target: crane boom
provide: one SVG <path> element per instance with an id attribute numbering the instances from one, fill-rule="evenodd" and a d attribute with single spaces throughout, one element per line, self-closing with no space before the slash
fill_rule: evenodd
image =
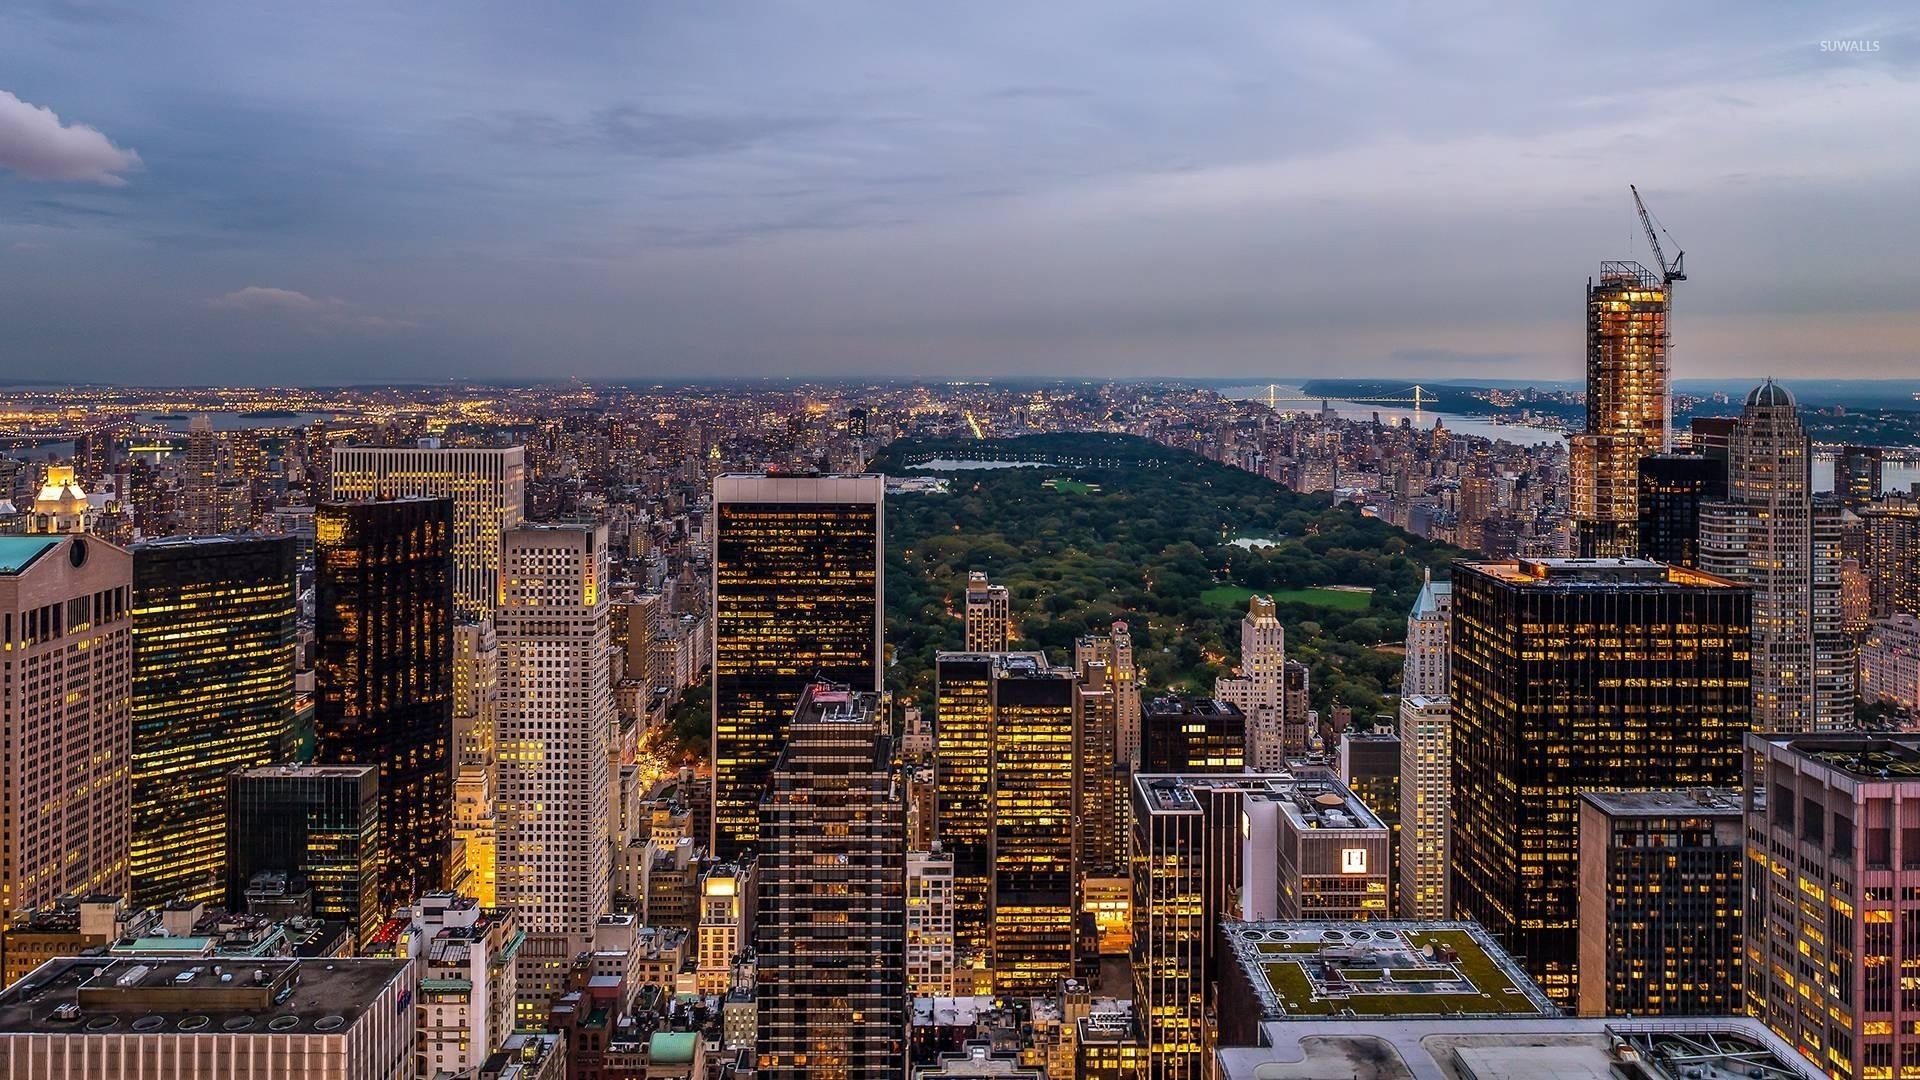
<path id="1" fill-rule="evenodd" d="M 1656 232 L 1656 225 L 1639 194 L 1636 186 L 1629 184 L 1638 214 L 1655 257 L 1660 266 L 1664 282 L 1669 283 L 1688 279 L 1684 269 L 1684 250 L 1679 250 L 1672 264 L 1667 263 L 1657 232 L 1665 232 L 1663 225 Z M 1669 232 L 1668 239 L 1672 239 Z"/>

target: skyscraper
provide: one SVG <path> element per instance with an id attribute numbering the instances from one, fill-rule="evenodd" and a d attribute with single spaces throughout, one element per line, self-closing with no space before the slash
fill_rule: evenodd
<path id="1" fill-rule="evenodd" d="M 1832 490 L 1847 507 L 1856 509 L 1866 505 L 1881 497 L 1883 490 L 1883 473 L 1884 449 L 1880 447 L 1846 445 L 1836 457 Z"/>
<path id="2" fill-rule="evenodd" d="M 249 883 L 260 874 L 285 875 L 291 888 L 310 888 L 314 916 L 347 923 L 359 944 L 367 943 L 389 913 L 379 902 L 380 877 L 386 858 L 382 835 L 380 777 L 373 765 L 302 766 L 272 765 L 240 770 L 230 775 L 226 825 L 227 864 L 226 903 L 230 910 L 244 910 Z"/>
<path id="3" fill-rule="evenodd" d="M 1087 635 L 1075 640 L 1075 667 L 1081 668 L 1094 661 L 1107 665 L 1108 680 L 1113 690 L 1116 732 L 1119 743 L 1117 758 L 1121 765 L 1130 769 L 1138 767 L 1140 761 L 1142 709 L 1141 682 L 1135 663 L 1130 628 L 1125 621 L 1114 621 L 1106 635 Z"/>
<path id="4" fill-rule="evenodd" d="M 1400 781 L 1399 785 L 1398 918 L 1429 920 L 1445 919 L 1448 911 L 1448 837 L 1452 793 L 1451 746 L 1452 709 L 1448 698 L 1415 695 L 1401 698 L 1399 716 Z"/>
<path id="5" fill-rule="evenodd" d="M 965 595 L 964 614 L 966 652 L 994 652 L 1008 650 L 1012 641 L 1009 594 L 1005 586 L 991 584 L 984 572 L 974 571 L 969 574 Z"/>
<path id="6" fill-rule="evenodd" d="M 949 852 L 937 850 L 908 852 L 906 871 L 906 934 L 905 959 L 909 996 L 952 997 L 958 961 L 954 933 L 953 860 Z"/>
<path id="7" fill-rule="evenodd" d="M 964 952 L 986 947 L 992 860 L 992 817 L 994 730 L 993 690 L 996 654 L 942 652 L 936 655 L 935 784 L 934 835 L 952 857 L 956 944 Z"/>
<path id="8" fill-rule="evenodd" d="M 208 414 L 196 414 L 188 420 L 188 442 L 180 478 L 182 531 L 190 535 L 212 535 L 220 533 L 224 524 L 219 490 L 218 439 Z"/>
<path id="9" fill-rule="evenodd" d="M 1429 569 L 1409 617 L 1401 693 L 1403 697 L 1443 697 L 1448 693 L 1450 645 L 1451 585 L 1447 581 L 1434 582 Z"/>
<path id="10" fill-rule="evenodd" d="M 1073 977 L 1077 926 L 1073 762 L 1076 680 L 1072 670 L 1047 666 L 1040 654 L 1001 654 L 996 665 L 993 686 L 993 740 L 991 818 L 991 874 L 989 952 L 997 995 L 1016 996 L 1052 993 L 1064 979 Z"/>
<path id="11" fill-rule="evenodd" d="M 1749 594 L 1737 584 L 1707 574 L 1640 560 L 1537 559 L 1508 563 L 1456 563 L 1453 576 L 1451 861 L 1454 914 L 1478 921 L 1504 941 L 1551 997 L 1571 1005 L 1577 986 L 1578 797 L 1582 791 L 1739 785 L 1741 737 L 1748 724 Z"/>
<path id="12" fill-rule="evenodd" d="M 152 909 L 173 901 L 219 903 L 227 887 L 225 843 L 227 776 L 235 770 L 279 761 L 293 719 L 297 605 L 293 538 L 238 534 L 212 537 L 172 537 L 140 542 L 133 547 L 132 842 L 132 903 Z"/>
<path id="13" fill-rule="evenodd" d="M 455 867 L 455 878 L 465 878 L 467 893 L 485 907 L 496 906 L 498 838 L 495 798 L 497 787 L 497 735 L 500 657 L 498 636 L 491 619 L 457 625 L 454 630 L 454 744 L 455 762 L 453 830 L 456 844 L 465 860 L 465 867 Z"/>
<path id="14" fill-rule="evenodd" d="M 1579 554 L 1588 558 L 1633 555 L 1637 542 L 1638 461 L 1666 450 L 1670 442 L 1671 408 L 1668 368 L 1670 286 L 1637 262 L 1604 262 L 1598 282 L 1589 279 L 1587 294 L 1587 380 L 1585 432 L 1571 439 L 1570 465 Z"/>
<path id="15" fill-rule="evenodd" d="M 1727 461 L 1698 454 L 1659 454 L 1640 459 L 1638 475 L 1638 556 L 1672 565 L 1695 567 L 1699 565 L 1699 526 L 1701 505 L 1727 497 Z"/>
<path id="16" fill-rule="evenodd" d="M 125 895 L 129 882 L 130 820 L 130 631 L 132 556 L 124 550 L 88 536 L 0 536 L 0 668 L 6 673 L 0 687 L 0 889 L 0 932 L 19 914 L 74 894 Z"/>
<path id="17" fill-rule="evenodd" d="M 1851 725 L 1853 647 L 1844 633 L 1840 603 L 1840 551 L 1837 507 L 1817 512 L 1811 489 L 1811 444 L 1799 420 L 1795 401 L 1786 388 L 1769 381 L 1751 391 L 1731 436 L 1727 499 L 1702 505 L 1699 566 L 1706 571 L 1741 582 L 1753 590 L 1752 724 L 1755 730 L 1778 732 L 1838 730 Z"/>
<path id="18" fill-rule="evenodd" d="M 1244 716 L 1246 739 L 1245 759 L 1260 771 L 1282 770 L 1290 748 L 1286 745 L 1285 634 L 1271 597 L 1255 596 L 1249 599 L 1249 610 L 1242 620 L 1240 634 L 1241 652 L 1238 676 L 1216 678 L 1215 699 L 1235 706 Z M 1148 764 L 1148 771 L 1184 771 Z M 1304 752 L 1304 744 L 1291 752 Z"/>
<path id="19" fill-rule="evenodd" d="M 377 764 L 385 854 L 379 903 L 389 911 L 445 886 L 451 850 L 453 688 L 451 542 L 453 504 L 450 499 L 407 498 L 388 501 L 322 504 L 316 510 L 316 761 L 321 764 Z"/>
<path id="20" fill-rule="evenodd" d="M 1741 1014 L 1744 833 L 1740 792 L 1697 788 L 1683 791 L 1586 792 L 1580 810 L 1579 969 L 1578 1011 L 1587 1016 L 1720 1016 Z"/>
<path id="21" fill-rule="evenodd" d="M 905 1077 L 907 1018 L 905 942 L 906 817 L 877 694 L 818 684 L 804 688 L 759 813 L 759 901 L 755 940 L 759 1008 L 757 1045 L 759 1075 L 781 1079 L 889 1080 Z"/>
<path id="22" fill-rule="evenodd" d="M 568 965 L 577 953 L 590 947 L 596 921 L 610 910 L 611 867 L 608 754 L 613 718 L 609 665 L 611 650 L 606 526 L 542 525 L 517 527 L 503 534 L 501 603 L 496 612 L 500 660 L 496 737 L 498 751 L 496 896 L 500 905 L 515 910 L 528 937 L 517 958 L 522 1020 L 537 1021 L 550 998 L 564 988 Z"/>
<path id="23" fill-rule="evenodd" d="M 1117 748 L 1115 695 L 1105 663 L 1091 662 L 1078 670 L 1075 691 L 1073 757 L 1074 785 L 1074 819 L 1077 832 L 1076 861 L 1080 875 L 1107 876 L 1122 872 L 1127 865 L 1124 798 L 1125 768 L 1116 761 Z"/>
<path id="24" fill-rule="evenodd" d="M 417 447 L 333 446 L 330 457 L 331 498 L 338 501 L 395 499 L 416 496 L 443 497 L 453 499 L 453 551 L 455 610 L 464 622 L 488 616 L 498 602 L 499 554 L 502 534 L 520 523 L 524 515 L 525 457 L 524 447 L 441 447 L 430 440 Z"/>
<path id="25" fill-rule="evenodd" d="M 775 476 L 725 475 L 714 484 L 713 834 L 711 852 L 724 860 L 756 846 L 757 809 L 802 690 L 815 679 L 845 683 L 860 691 L 880 691 L 882 683 L 884 483 L 882 476 Z"/>

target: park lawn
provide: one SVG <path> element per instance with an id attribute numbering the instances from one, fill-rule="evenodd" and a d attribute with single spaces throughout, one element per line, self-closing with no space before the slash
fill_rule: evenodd
<path id="1" fill-rule="evenodd" d="M 1047 482 L 1055 491 L 1066 494 L 1083 495 L 1093 494 L 1099 490 L 1097 486 L 1081 481 L 1069 478 L 1057 478 Z"/>
<path id="2" fill-rule="evenodd" d="M 1255 595 L 1255 590 L 1238 586 L 1223 585 L 1213 587 L 1203 591 L 1200 595 L 1201 602 L 1212 605 L 1233 608 L 1245 606 L 1248 600 Z"/>
<path id="3" fill-rule="evenodd" d="M 1301 589 L 1275 591 L 1272 595 L 1276 603 L 1296 603 L 1342 611 L 1365 611 L 1372 603 L 1372 593 L 1314 587 Z M 1256 590 L 1239 586 L 1221 585 L 1203 591 L 1199 596 L 1203 603 L 1233 608 L 1243 607 L 1252 596 L 1256 595 Z"/>

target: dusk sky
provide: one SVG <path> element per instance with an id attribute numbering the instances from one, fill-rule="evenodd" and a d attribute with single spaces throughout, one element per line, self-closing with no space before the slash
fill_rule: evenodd
<path id="1" fill-rule="evenodd" d="M 682 378 L 726 375 L 1395 376 L 1571 379 L 1581 374 L 1583 284 L 1602 259 L 1649 259 L 1627 189 L 1632 182 L 1689 254 L 1673 317 L 1676 376 L 1920 377 L 1920 14 L 1914 4 L 1487 5 L 725 2 L 39 3 L 0 4 L 0 379 L 268 383 L 516 377 Z"/>

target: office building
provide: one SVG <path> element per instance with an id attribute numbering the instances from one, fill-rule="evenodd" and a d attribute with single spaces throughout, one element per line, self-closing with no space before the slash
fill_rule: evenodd
<path id="1" fill-rule="evenodd" d="M 1739 785 L 1740 739 L 1748 724 L 1749 593 L 1732 582 L 1700 572 L 1632 559 L 1529 559 L 1506 563 L 1457 563 L 1453 573 L 1451 879 L 1453 913 L 1479 922 L 1498 936 L 1554 1000 L 1572 1004 L 1578 991 L 1578 798 L 1582 791 Z"/>
<path id="2" fill-rule="evenodd" d="M 0 993 L 0 1072 L 12 1080 L 231 1080 L 401 1080 L 415 1074 L 416 1011 L 409 1006 L 419 982 L 412 965 L 404 960 L 255 958 L 220 972 L 200 958 L 70 957 L 47 962 L 27 981 Z"/>
<path id="3" fill-rule="evenodd" d="M 951 854 L 937 848 L 930 851 L 910 851 L 907 856 L 906 877 L 906 931 L 905 954 L 907 992 L 910 997 L 952 997 L 958 961 L 955 937 L 954 864 Z"/>
<path id="4" fill-rule="evenodd" d="M 1638 466 L 1641 459 L 1666 451 L 1670 442 L 1671 410 L 1668 365 L 1670 286 L 1638 262 L 1604 262 L 1598 282 L 1589 279 L 1587 293 L 1587 382 L 1585 431 L 1572 437 L 1569 460 L 1578 551 L 1582 557 L 1615 557 L 1635 555 L 1638 527 Z"/>
<path id="5" fill-rule="evenodd" d="M 0 717 L 0 932 L 19 914 L 71 895 L 125 896 L 129 885 L 131 764 L 131 554 L 103 541 L 80 535 L 0 536 Z"/>
<path id="6" fill-rule="evenodd" d="M 500 657 L 497 633 L 491 619 L 454 626 L 453 720 L 455 764 L 453 824 L 455 847 L 465 866 L 455 866 L 454 877 L 465 883 L 464 891 L 486 908 L 496 905 L 498 836 L 495 803 L 497 784 L 497 731 Z"/>
<path id="7" fill-rule="evenodd" d="M 1240 709 L 1225 701 L 1169 694 L 1147 701 L 1143 713 L 1143 750 L 1141 772 L 1179 774 L 1241 772 L 1246 768 L 1247 719 Z"/>
<path id="8" fill-rule="evenodd" d="M 1920 968 L 1920 916 L 1912 900 L 1920 891 L 1920 803 L 1920 737 L 1846 734 L 1782 735 L 1753 733 L 1746 737 L 1746 892 L 1744 958 L 1746 1009 L 1833 1077 L 1893 1076 L 1920 1068 L 1920 1043 L 1910 1030 L 1920 1003 L 1908 974 Z"/>
<path id="9" fill-rule="evenodd" d="M 1403 697 L 1443 697 L 1448 693 L 1451 613 L 1451 584 L 1445 581 L 1435 582 L 1428 569 L 1424 574 L 1424 583 L 1409 616 L 1401 693 Z"/>
<path id="10" fill-rule="evenodd" d="M 804 688 L 759 813 L 759 900 L 755 934 L 758 1013 L 758 1075 L 778 1080 L 823 1076 L 884 1080 L 905 1077 L 907 1019 L 905 944 L 905 812 L 877 694 L 818 684 Z"/>
<path id="11" fill-rule="evenodd" d="M 1727 460 L 1696 454 L 1657 454 L 1641 459 L 1638 470 L 1638 555 L 1645 559 L 1687 567 L 1698 567 L 1701 505 L 1727 498 Z"/>
<path id="12" fill-rule="evenodd" d="M 525 452 L 523 447 L 482 448 L 474 447 L 443 448 L 429 443 L 414 447 L 333 447 L 331 451 L 331 498 L 335 501 L 389 500 L 408 497 L 450 498 L 453 503 L 452 549 L 455 608 L 459 619 L 470 622 L 489 616 L 498 601 L 499 555 L 502 536 L 521 522 L 524 514 Z"/>
<path id="13" fill-rule="evenodd" d="M 1741 1014 L 1744 839 L 1741 795 L 1739 791 L 1698 789 L 1584 793 L 1581 798 L 1579 874 L 1579 1014 L 1589 1016 L 1725 1016 Z"/>
<path id="14" fill-rule="evenodd" d="M 179 478 L 182 532 L 188 535 L 215 535 L 223 532 L 227 523 L 220 487 L 219 450 L 218 437 L 207 414 L 196 414 L 189 418 L 186 449 Z"/>
<path id="15" fill-rule="evenodd" d="M 281 761 L 293 718 L 297 603 L 293 538 L 238 534 L 209 537 L 170 537 L 141 542 L 133 547 L 132 841 L 131 902 L 149 909 L 173 902 L 220 902 L 226 891 L 225 845 L 227 778 L 234 770 Z"/>
<path id="16" fill-rule="evenodd" d="M 1731 438 L 1727 499 L 1702 505 L 1699 566 L 1706 571 L 1740 582 L 1752 590 L 1752 725 L 1755 731 L 1839 731 L 1852 723 L 1853 645 L 1844 632 L 1840 599 L 1840 523 L 1837 507 L 1815 505 L 1811 487 L 1811 447 L 1790 392 L 1769 380 L 1749 393 Z"/>
<path id="17" fill-rule="evenodd" d="M 374 766 L 317 766 L 273 765 L 241 770 L 229 776 L 226 834 L 227 862 L 226 904 L 230 910 L 249 910 L 249 886 L 262 875 L 283 881 L 289 889 L 310 889 L 312 915 L 348 924 L 357 942 L 369 942 L 387 914 L 378 897 L 385 860 L 378 767 Z"/>
<path id="18" fill-rule="evenodd" d="M 605 525 L 522 525 L 502 534 L 500 603 L 495 614 L 500 664 L 496 726 L 497 766 L 497 903 L 516 912 L 528 939 L 518 955 L 518 981 L 524 1022 L 540 1019 L 547 1001 L 563 989 L 568 962 L 590 944 L 597 921 L 610 910 L 611 858 L 608 753 L 613 724 L 607 537 Z"/>
<path id="19" fill-rule="evenodd" d="M 936 657 L 934 836 L 953 860 L 956 942 L 963 951 L 985 948 L 992 874 L 994 721 L 995 654 L 941 652 Z M 1045 663 L 1040 654 L 1028 654 L 1038 666 Z"/>
<path id="20" fill-rule="evenodd" d="M 1449 908 L 1449 874 L 1448 839 L 1452 793 L 1451 746 L 1452 709 L 1448 698 L 1415 695 L 1401 698 L 1398 745 L 1400 756 L 1398 798 L 1397 916 L 1401 918 L 1427 920 L 1444 918 Z"/>
<path id="21" fill-rule="evenodd" d="M 1005 586 L 992 584 L 984 572 L 974 571 L 969 573 L 964 602 L 964 621 L 966 652 L 1000 652 L 1010 649 L 1012 636 L 1009 593 Z"/>
<path id="22" fill-rule="evenodd" d="M 1353 793 L 1391 832 L 1391 842 L 1384 864 L 1390 874 L 1390 897 L 1399 896 L 1398 858 L 1401 832 L 1400 812 L 1402 779 L 1400 771 L 1402 750 L 1399 733 L 1389 724 L 1378 721 L 1369 731 L 1358 731 L 1350 728 L 1340 734 L 1335 761 L 1335 774 Z"/>
<path id="23" fill-rule="evenodd" d="M 880 476 L 785 476 L 725 475 L 715 479 L 713 501 L 714 554 L 712 855 L 727 860 L 756 847 L 758 807 L 802 690 L 815 679 L 844 683 L 863 693 L 882 689 L 884 478 Z"/>
<path id="24" fill-rule="evenodd" d="M 472 898 L 450 893 L 432 893 L 388 920 L 373 943 L 362 950 L 365 955 L 412 961 L 418 978 L 414 1007 L 418 1037 L 416 1077 L 469 1076 L 505 1045 L 514 1028 L 516 991 L 514 955 L 520 936 L 514 911 L 485 907 Z"/>
<path id="25" fill-rule="evenodd" d="M 700 883 L 700 909 L 698 927 L 696 988 L 702 995 L 725 995 L 731 987 L 736 968 L 753 939 L 753 918 L 757 901 L 753 863 L 727 863 L 716 865 L 707 870 Z"/>
<path id="26" fill-rule="evenodd" d="M 1028 996 L 1054 992 L 1061 981 L 1073 977 L 1077 926 L 1073 757 L 1077 681 L 1072 670 L 1051 667 L 1037 654 L 999 654 L 992 683 L 993 744 L 990 810 L 990 875 L 988 948 L 997 995 Z"/>
<path id="27" fill-rule="evenodd" d="M 1250 919 L 1369 920 L 1390 917 L 1393 832 L 1357 796 L 1332 777 L 1299 774 L 1292 785 L 1241 804 L 1241 825 L 1247 852 L 1240 879 L 1240 904 L 1243 916 Z"/>
<path id="28" fill-rule="evenodd" d="M 1075 668 L 1083 668 L 1091 662 L 1104 662 L 1115 698 L 1114 703 L 1116 731 L 1119 742 L 1117 754 L 1120 763 L 1129 769 L 1138 769 L 1140 761 L 1142 710 L 1141 677 L 1135 665 L 1133 644 L 1129 625 L 1123 621 L 1114 621 L 1106 635 L 1087 635 L 1075 640 Z"/>
<path id="29" fill-rule="evenodd" d="M 316 762 L 323 764 L 374 764 L 380 768 L 381 813 L 387 860 L 382 873 L 381 908 L 391 910 L 444 887 L 450 869 L 453 756 L 453 687 L 451 553 L 452 503 L 449 499 L 407 498 L 390 501 L 322 504 L 316 511 Z"/>
<path id="30" fill-rule="evenodd" d="M 1880 447 L 1847 445 L 1836 455 L 1832 491 L 1849 509 L 1857 509 L 1878 500 L 1883 494 L 1883 463 L 1885 451 Z"/>
<path id="31" fill-rule="evenodd" d="M 1249 609 L 1241 622 L 1239 675 L 1217 678 L 1213 698 L 1233 706 L 1243 715 L 1247 735 L 1243 757 L 1259 770 L 1283 769 L 1288 753 L 1304 752 L 1304 744 L 1292 750 L 1288 746 L 1285 685 L 1286 667 L 1284 629 L 1278 620 L 1272 598 L 1258 595 L 1249 598 Z M 1150 763 L 1144 766 L 1150 771 L 1178 772 L 1183 770 Z M 1303 725 L 1305 718 L 1298 718 L 1295 723 Z"/>
<path id="32" fill-rule="evenodd" d="M 1075 691 L 1073 757 L 1074 785 L 1074 819 L 1076 826 L 1076 862 L 1080 876 L 1108 876 L 1120 873 L 1127 864 L 1125 827 L 1125 765 L 1117 759 L 1116 695 L 1106 663 L 1094 660 L 1078 669 Z"/>
<path id="33" fill-rule="evenodd" d="M 1920 715 L 1920 617 L 1900 614 L 1872 623 L 1859 651 L 1859 695 L 1862 702 L 1890 704 L 1912 715 Z"/>

